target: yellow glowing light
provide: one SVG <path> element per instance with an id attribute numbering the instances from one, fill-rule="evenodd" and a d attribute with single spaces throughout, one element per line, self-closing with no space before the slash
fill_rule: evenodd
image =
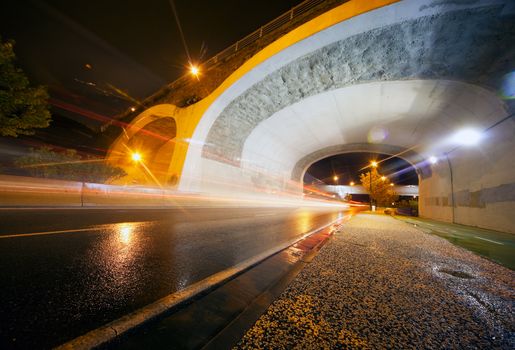
<path id="1" fill-rule="evenodd" d="M 393 187 L 395 185 L 392 183 L 390 183 L 390 186 Z"/>
<path id="2" fill-rule="evenodd" d="M 355 184 L 355 182 L 351 181 L 350 184 L 350 186 L 354 186 Z"/>
<path id="3" fill-rule="evenodd" d="M 199 68 L 197 66 L 191 65 L 190 69 L 190 73 L 195 76 L 198 76 L 200 72 Z"/>
<path id="4" fill-rule="evenodd" d="M 378 166 L 378 163 L 375 161 L 371 161 L 371 164 L 370 162 L 371 167 L 375 167 L 374 168 Z"/>
<path id="5" fill-rule="evenodd" d="M 119 225 L 119 240 L 121 243 L 128 244 L 131 242 L 132 238 L 133 229 L 133 225 L 130 223 L 123 223 Z"/>
<path id="6" fill-rule="evenodd" d="M 339 179 L 338 176 L 335 175 L 333 178 L 334 181 L 337 181 Z"/>
<path id="7" fill-rule="evenodd" d="M 381 176 L 381 180 L 384 181 L 386 180 L 386 176 Z"/>
<path id="8" fill-rule="evenodd" d="M 142 158 L 140 154 L 136 152 L 134 154 L 133 152 L 131 157 L 133 161 L 137 162 L 141 161 Z"/>
<path id="9" fill-rule="evenodd" d="M 134 111 L 135 113 L 136 109 L 135 107 L 131 107 L 130 109 L 133 113 Z"/>

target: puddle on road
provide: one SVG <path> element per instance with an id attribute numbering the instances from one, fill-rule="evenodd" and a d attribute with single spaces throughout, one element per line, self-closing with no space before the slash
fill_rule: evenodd
<path id="1" fill-rule="evenodd" d="M 446 269 L 447 268 L 442 268 L 438 270 L 439 272 L 444 273 L 450 275 L 454 277 L 465 279 L 472 279 L 475 277 L 463 271 L 462 271 Z"/>

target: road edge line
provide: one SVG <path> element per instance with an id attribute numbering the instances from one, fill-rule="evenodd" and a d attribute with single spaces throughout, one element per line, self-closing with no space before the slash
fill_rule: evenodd
<path id="1" fill-rule="evenodd" d="M 309 236 L 334 224 L 345 218 L 342 216 L 322 226 L 289 241 L 246 260 L 230 268 L 223 270 L 212 275 L 183 289 L 168 295 L 152 303 L 82 335 L 54 348 L 55 350 L 76 349 L 91 349 L 110 342 L 116 338 L 154 318 L 192 299 L 201 293 L 206 292 L 230 280 L 255 265 L 295 244 Z"/>
<path id="2" fill-rule="evenodd" d="M 252 322 L 247 322 L 243 321 L 245 324 L 245 328 L 249 329 L 273 303 L 273 300 L 263 307 L 262 300 L 266 300 L 269 296 L 278 297 L 287 287 L 301 272 L 320 252 L 324 245 L 335 235 L 331 233 L 325 238 L 307 252 L 292 266 L 291 270 L 286 273 L 274 284 L 270 286 L 256 297 L 247 307 L 205 344 L 198 349 L 202 350 L 206 350 L 226 348 L 234 348 L 240 338 L 245 335 L 246 331 L 236 337 L 230 335 L 234 335 L 234 326 L 249 314 L 253 314 L 257 317 L 252 317 Z M 345 215 L 340 221 L 348 219 Z M 318 233 L 324 229 L 316 231 Z M 220 343 L 225 344 L 222 347 Z M 225 346 L 229 344 L 231 346 Z"/>

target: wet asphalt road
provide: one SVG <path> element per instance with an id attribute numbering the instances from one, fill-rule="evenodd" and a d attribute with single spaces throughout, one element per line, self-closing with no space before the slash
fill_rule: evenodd
<path id="1" fill-rule="evenodd" d="M 335 219 L 340 213 L 305 210 L 260 208 L 254 209 L 121 210 L 103 209 L 0 210 L 0 278 L 2 285 L 0 292 L 0 349 L 51 348 L 152 302 L 160 298 L 302 234 L 317 228 Z"/>

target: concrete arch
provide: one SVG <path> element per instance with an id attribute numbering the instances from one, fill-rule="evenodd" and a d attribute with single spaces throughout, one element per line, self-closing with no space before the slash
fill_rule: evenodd
<path id="1" fill-rule="evenodd" d="M 159 185 L 175 185 L 178 177 L 177 174 L 171 173 L 170 169 L 174 158 L 175 150 L 177 144 L 178 124 L 175 119 L 176 107 L 164 104 L 155 106 L 144 111 L 137 117 L 118 139 L 110 150 L 107 158 L 111 163 L 124 169 L 128 174 L 130 179 L 120 180 L 135 183 L 141 183 Z M 133 153 L 137 153 L 141 155 L 144 166 L 135 162 L 131 159 Z"/>
<path id="2" fill-rule="evenodd" d="M 301 183 L 308 168 L 315 163 L 323 159 L 340 154 L 362 152 L 379 153 L 397 157 L 407 161 L 409 163 L 415 168 L 419 178 L 427 178 L 431 176 L 431 168 L 426 160 L 419 154 L 411 150 L 396 146 L 381 144 L 358 143 L 356 144 L 349 144 L 333 146 L 319 150 L 307 155 L 298 161 L 295 166 L 292 173 L 292 180 Z"/>
<path id="3" fill-rule="evenodd" d="M 302 167 L 308 165 L 310 159 L 321 153 L 321 159 L 332 152 L 349 149 L 395 154 L 409 150 L 407 161 L 419 167 L 419 173 L 424 178 L 431 177 L 431 170 L 424 162 L 429 156 L 447 151 L 449 146 L 444 137 L 464 126 L 487 127 L 506 115 L 504 104 L 495 94 L 473 85 L 452 81 L 408 80 L 406 81 L 380 82 L 360 84 L 329 91 L 308 97 L 277 112 L 257 125 L 245 141 L 240 162 L 243 169 L 258 169 L 265 173 L 286 176 L 288 180 L 299 181 Z"/>
<path id="4" fill-rule="evenodd" d="M 291 179 L 298 162 L 314 152 L 331 147 L 370 143 L 415 150 L 420 157 L 446 153 L 448 161 L 432 166 L 430 176 L 422 179 L 421 187 L 422 215 L 451 221 L 466 223 L 480 219 L 491 223 L 479 226 L 515 231 L 512 216 L 502 214 L 514 209 L 515 198 L 505 188 L 515 188 L 513 148 L 515 124 L 505 116 L 515 111 L 515 103 L 503 101 L 495 92 L 504 75 L 512 71 L 515 54 L 515 14 L 508 0 L 443 1 L 423 0 L 404 1 L 374 0 L 369 1 L 351 0 L 290 32 L 255 55 L 233 73 L 210 95 L 194 105 L 181 109 L 168 105 L 177 123 L 177 142 L 169 170 L 181 175 L 179 189 L 186 191 L 233 194 L 266 190 L 300 192 L 299 183 Z M 454 148 L 444 138 L 461 126 L 471 126 L 488 131 L 488 138 L 496 141 L 483 144 L 481 150 Z M 502 121 L 502 127 L 489 128 Z M 297 126 L 297 132 L 284 132 Z"/>
<path id="5" fill-rule="evenodd" d="M 341 27 L 339 32 L 332 27 L 323 32 L 327 35 L 332 34 L 334 42 L 298 56 L 297 60 L 282 65 L 234 99 L 223 109 L 210 128 L 202 154 L 203 158 L 222 159 L 237 163 L 242 156 L 243 146 L 249 136 L 259 124 L 279 111 L 302 100 L 324 92 L 358 84 L 386 81 L 413 80 L 448 80 L 468 82 L 480 86 L 490 87 L 492 76 L 501 77 L 506 66 L 486 64 L 486 62 L 494 62 L 496 57 L 501 55 L 501 47 L 494 48 L 491 43 L 495 41 L 514 42 L 514 33 L 503 30 L 503 21 L 498 21 L 504 6 L 499 4 L 485 7 L 453 8 L 440 8 L 429 16 L 421 10 L 423 2 L 419 2 L 419 7 L 413 8 L 402 3 L 374 11 L 374 15 L 383 11 L 386 18 L 390 8 L 395 7 L 404 14 L 401 22 L 381 20 L 367 14 L 339 24 L 346 27 L 355 27 L 358 22 L 363 22 L 362 31 L 349 36 Z M 291 46 L 286 51 L 296 54 Z M 323 33 L 317 33 L 312 37 L 320 37 Z M 490 69 L 488 76 L 482 73 Z M 467 33 L 466 39 L 462 35 L 463 31 Z"/>

